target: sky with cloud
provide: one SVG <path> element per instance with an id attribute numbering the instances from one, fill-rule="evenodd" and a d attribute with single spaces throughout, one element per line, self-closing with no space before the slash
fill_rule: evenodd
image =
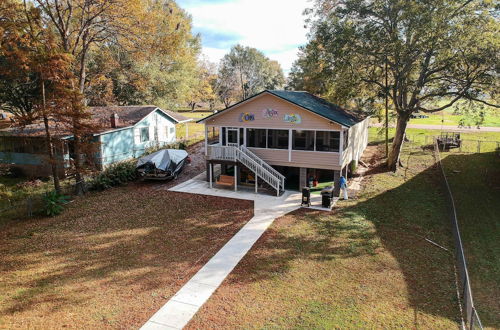
<path id="1" fill-rule="evenodd" d="M 304 27 L 304 18 L 302 14 L 305 9 L 311 6 L 311 0 L 177 0 L 177 3 L 191 15 L 193 20 L 193 29 L 195 33 L 200 33 L 202 39 L 203 53 L 213 62 L 217 63 L 229 50 L 235 43 L 256 48 L 263 52 L 268 57 L 279 62 L 287 74 L 297 56 L 298 47 L 306 43 L 306 35 L 307 31 Z"/>

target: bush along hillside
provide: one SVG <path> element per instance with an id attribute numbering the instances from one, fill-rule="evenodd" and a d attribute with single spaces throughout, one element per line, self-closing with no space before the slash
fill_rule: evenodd
<path id="1" fill-rule="evenodd" d="M 136 165 L 136 161 L 135 159 L 114 164 L 108 167 L 103 171 L 101 172 L 91 180 L 89 188 L 91 190 L 95 190 L 99 191 L 107 189 L 116 186 L 121 185 L 127 182 L 132 181 L 137 179 Z"/>

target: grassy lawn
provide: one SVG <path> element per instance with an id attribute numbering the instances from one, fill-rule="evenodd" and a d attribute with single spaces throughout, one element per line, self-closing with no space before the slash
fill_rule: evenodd
<path id="1" fill-rule="evenodd" d="M 195 121 L 204 118 L 213 113 L 213 112 L 208 111 L 206 112 L 181 112 L 180 114 L 186 117 L 195 119 L 194 121 L 184 124 L 178 126 L 177 131 L 177 139 L 186 139 L 186 130 L 185 125 L 188 125 L 188 136 L 189 144 L 193 144 L 204 139 L 204 125 L 196 123 Z"/>
<path id="2" fill-rule="evenodd" d="M 482 152 L 489 152 L 494 151 L 497 147 L 497 141 L 500 142 L 500 132 L 463 132 L 465 133 L 460 133 L 463 144 L 463 151 L 473 152 L 477 152 L 477 140 L 483 141 L 480 147 Z M 428 144 L 433 143 L 433 137 L 441 135 L 441 130 L 415 129 L 407 129 L 407 138 L 419 145 Z M 372 127 L 368 129 L 372 143 L 384 143 L 385 135 L 385 130 L 380 128 Z M 389 128 L 389 136 L 390 140 L 394 136 L 395 130 L 394 128 Z M 458 149 L 453 149 L 453 152 L 458 152 Z"/>
<path id="3" fill-rule="evenodd" d="M 0 328 L 32 328 L 45 329 L 69 327 L 99 328 L 138 328 L 182 286 L 215 252 L 221 248 L 252 215 L 251 202 L 154 190 L 151 186 L 140 184 L 131 184 L 127 186 L 89 195 L 74 201 L 62 215 L 52 218 L 26 219 L 0 226 Z"/>
<path id="4" fill-rule="evenodd" d="M 367 172 L 358 198 L 340 202 L 333 212 L 329 213 L 300 210 L 276 220 L 190 323 L 187 328 L 441 328 L 457 328 L 459 316 L 454 280 L 452 255 L 425 240 L 427 239 L 449 248 L 453 246 L 446 204 L 433 155 L 420 149 L 412 154 L 409 168 L 395 174 L 386 172 L 379 165 Z M 366 162 L 376 163 L 381 151 L 372 151 L 375 158 Z M 404 152 L 408 156 L 409 147 Z M 403 157 L 406 164 L 408 157 Z"/>
<path id="5" fill-rule="evenodd" d="M 499 329 L 500 325 L 500 227 L 499 219 L 500 209 L 500 157 L 493 152 L 478 154 L 449 154 L 443 153 L 443 165 L 446 171 L 455 201 L 463 241 L 472 285 L 475 305 L 484 326 Z"/>
<path id="6" fill-rule="evenodd" d="M 430 118 L 416 118 L 410 120 L 410 124 L 438 125 L 453 126 L 458 126 L 460 121 L 464 117 L 460 115 L 454 115 L 448 111 L 443 114 L 427 114 Z M 480 126 L 485 127 L 500 127 L 500 114 L 492 110 L 492 111 L 487 112 L 483 122 Z M 473 121 L 469 120 L 468 122 L 466 119 L 464 125 L 474 127 L 476 126 Z"/>
<path id="7" fill-rule="evenodd" d="M 433 125 L 458 126 L 463 117 L 465 116 L 461 115 L 454 114 L 454 108 L 432 114 L 426 113 L 429 118 L 420 118 L 410 119 L 410 124 Z M 486 127 L 500 127 L 500 111 L 493 109 L 486 110 L 486 111 L 483 123 L 479 126 Z M 472 120 L 465 118 L 464 126 L 469 126 L 474 127 L 476 126 Z M 375 117 L 374 122 L 379 122 Z"/>

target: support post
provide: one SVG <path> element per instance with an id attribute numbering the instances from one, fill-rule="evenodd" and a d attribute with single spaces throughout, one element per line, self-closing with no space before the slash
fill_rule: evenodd
<path id="1" fill-rule="evenodd" d="M 238 175 L 237 176 L 238 170 L 238 166 L 236 165 L 234 165 L 234 189 L 235 193 L 237 191 L 237 187 Z"/>
<path id="2" fill-rule="evenodd" d="M 258 191 L 258 176 L 256 172 L 255 174 L 255 192 L 257 195 Z"/>
<path id="3" fill-rule="evenodd" d="M 303 187 L 307 186 L 307 168 L 300 168 L 299 177 L 299 189 L 301 192 Z"/>
<path id="4" fill-rule="evenodd" d="M 213 178 L 213 164 L 211 163 L 209 163 L 209 184 L 211 189 L 213 186 L 212 182 Z"/>
<path id="5" fill-rule="evenodd" d="M 205 134 L 205 155 L 208 155 L 208 128 L 205 124 L 205 130 L 204 128 Z"/>
<path id="6" fill-rule="evenodd" d="M 340 193 L 340 181 L 341 171 L 334 170 L 334 192 L 333 190 L 334 197 L 339 197 Z"/>

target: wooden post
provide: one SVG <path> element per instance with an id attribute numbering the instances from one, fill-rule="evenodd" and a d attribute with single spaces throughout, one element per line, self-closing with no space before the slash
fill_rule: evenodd
<path id="1" fill-rule="evenodd" d="M 477 151 L 479 154 L 480 152 L 481 141 L 480 140 L 476 141 L 478 142 Z"/>

